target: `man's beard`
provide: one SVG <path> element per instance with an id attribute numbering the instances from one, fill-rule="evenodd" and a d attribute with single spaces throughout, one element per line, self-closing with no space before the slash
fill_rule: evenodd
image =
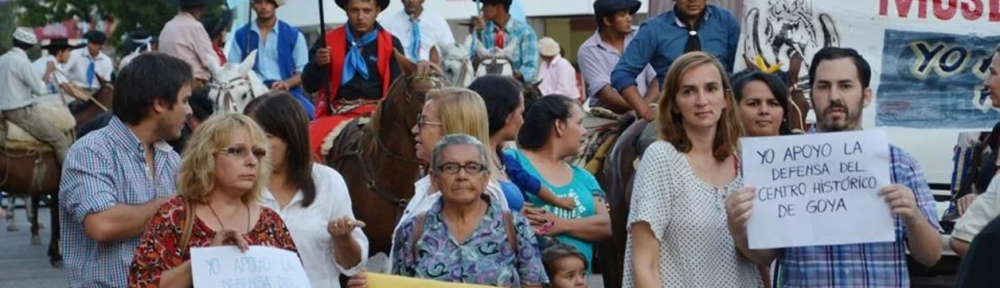
<path id="1" fill-rule="evenodd" d="M 822 117 L 820 117 L 820 123 L 818 123 L 823 132 L 839 132 L 851 130 L 856 123 L 860 120 L 862 110 L 860 100 L 858 106 L 853 109 L 849 108 L 847 104 L 842 101 L 835 102 L 831 102 L 830 106 L 822 111 Z M 842 110 L 844 115 L 841 123 L 835 123 L 828 115 L 832 112 L 830 111 L 836 108 Z"/>

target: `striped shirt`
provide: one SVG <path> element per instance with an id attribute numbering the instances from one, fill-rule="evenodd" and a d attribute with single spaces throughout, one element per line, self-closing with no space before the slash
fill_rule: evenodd
<path id="1" fill-rule="evenodd" d="M 127 287 L 127 274 L 140 235 L 125 240 L 100 243 L 90 238 L 86 233 L 83 226 L 84 220 L 88 215 L 105 211 L 118 204 L 131 205 L 140 205 L 156 199 L 174 194 L 176 174 L 180 165 L 180 157 L 165 141 L 155 143 L 155 176 L 146 168 L 144 147 L 135 135 L 115 116 L 105 128 L 93 132 L 77 141 L 70 149 L 63 165 L 62 180 L 60 184 L 60 213 L 62 246 L 68 271 L 69 286 L 74 288 L 81 287 Z"/>
<path id="2" fill-rule="evenodd" d="M 910 287 L 906 254 L 906 225 L 898 216 L 894 216 L 895 242 L 857 244 L 845 245 L 786 248 L 778 259 L 779 267 L 779 287 Z M 896 146 L 890 145 L 891 177 L 892 183 L 899 184 L 907 187 L 913 191 L 917 206 L 932 226 L 940 231 L 934 199 L 924 175 L 916 160 L 909 154 Z"/>

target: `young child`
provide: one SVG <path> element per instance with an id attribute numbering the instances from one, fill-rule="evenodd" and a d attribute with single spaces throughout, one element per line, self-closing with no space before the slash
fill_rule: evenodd
<path id="1" fill-rule="evenodd" d="M 576 208 L 577 203 L 572 197 L 558 197 L 547 187 L 541 184 L 540 180 L 526 171 L 512 154 L 508 153 L 499 153 L 502 157 L 504 171 L 508 176 L 510 181 L 523 191 L 527 193 L 531 193 L 547 203 L 565 210 L 572 210 Z"/>
<path id="2" fill-rule="evenodd" d="M 572 246 L 564 244 L 553 240 L 547 242 L 547 247 L 542 254 L 542 261 L 545 269 L 550 281 L 550 288 L 586 288 L 588 284 L 587 277 L 587 265 L 583 254 L 578 251 Z"/>

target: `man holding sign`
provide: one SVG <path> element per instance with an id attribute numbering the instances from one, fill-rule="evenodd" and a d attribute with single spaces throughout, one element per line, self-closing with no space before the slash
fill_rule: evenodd
<path id="1" fill-rule="evenodd" d="M 730 232 L 741 251 L 759 265 L 767 265 L 777 259 L 779 266 L 779 287 L 910 287 L 905 254 L 908 247 L 914 259 L 926 266 L 934 265 L 941 256 L 941 242 L 933 198 L 925 178 L 915 159 L 905 151 L 889 145 L 889 177 L 892 184 L 878 189 L 878 196 L 883 198 L 893 216 L 894 241 L 890 242 L 794 247 L 758 250 L 750 248 L 747 225 L 754 211 L 753 206 L 759 199 L 756 187 L 746 187 L 728 197 L 726 204 Z M 829 47 L 818 52 L 813 58 L 809 73 L 813 105 L 818 114 L 816 133 L 861 131 L 862 110 L 872 101 L 872 92 L 870 88 L 871 72 L 869 64 L 853 49 Z M 802 232 L 789 229 L 782 233 Z M 828 227 L 809 227 L 816 229 L 825 229 Z M 764 216 L 762 212 L 754 218 Z"/>

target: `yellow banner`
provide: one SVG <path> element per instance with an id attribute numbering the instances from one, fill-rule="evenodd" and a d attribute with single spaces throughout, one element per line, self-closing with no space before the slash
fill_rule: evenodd
<path id="1" fill-rule="evenodd" d="M 400 287 L 413 288 L 480 288 L 491 287 L 493 286 L 478 285 L 474 284 L 454 283 L 406 277 L 367 272 L 367 286 L 371 288 L 396 288 Z"/>

